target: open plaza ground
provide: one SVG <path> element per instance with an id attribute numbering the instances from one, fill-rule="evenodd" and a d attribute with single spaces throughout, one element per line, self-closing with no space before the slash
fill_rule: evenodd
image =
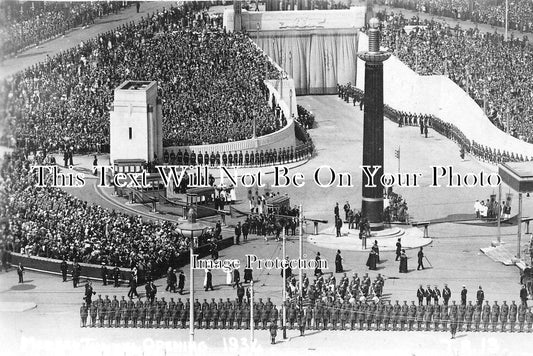
<path id="1" fill-rule="evenodd" d="M 194 345 L 188 344 L 189 334 L 187 329 L 80 328 L 79 308 L 84 294 L 82 287 L 74 289 L 70 280 L 63 283 L 60 276 L 26 271 L 23 284 L 17 283 L 17 271 L 13 268 L 0 274 L 0 355 L 163 355 L 202 354 L 241 355 L 280 354 L 323 355 L 327 354 L 420 355 L 530 355 L 533 348 L 533 334 L 460 332 L 454 341 L 446 332 L 368 331 L 309 331 L 302 338 L 297 330 L 289 330 L 284 340 L 278 332 L 278 343 L 271 345 L 268 330 L 256 330 L 251 344 L 249 330 L 196 330 Z M 474 301 L 477 288 L 482 285 L 488 302 L 519 301 L 520 281 L 519 269 L 493 261 L 480 251 L 497 239 L 498 229 L 494 223 L 452 222 L 473 217 L 475 200 L 485 200 L 499 191 L 494 187 L 448 187 L 446 178 L 440 179 L 442 187 L 432 187 L 432 166 L 453 167 L 453 172 L 460 175 L 497 173 L 497 167 L 469 156 L 461 160 L 457 144 L 430 130 L 427 138 L 420 134 L 418 127 L 400 127 L 385 118 L 385 172 L 421 173 L 419 186 L 394 188 L 407 202 L 411 221 L 429 221 L 429 239 L 424 249 L 428 262 L 424 270 L 417 270 L 416 249 L 408 250 L 408 274 L 400 274 L 394 251 L 382 251 L 377 270 L 369 271 L 366 265 L 368 251 L 342 250 L 344 269 L 349 278 L 356 272 L 361 277 L 367 273 L 373 280 L 379 273 L 385 279 L 383 300 L 414 301 L 419 285 L 443 288 L 446 283 L 452 290 L 452 300 L 459 301 L 462 284 L 468 288 L 468 299 Z M 332 228 L 334 203 L 361 206 L 363 111 L 335 95 L 297 97 L 297 102 L 316 116 L 316 127 L 309 131 L 315 146 L 315 154 L 307 162 L 291 166 L 289 174 L 301 173 L 304 177 L 304 187 L 272 188 L 273 192 L 289 195 L 292 206 L 302 204 L 305 218 L 327 220 L 327 224 L 319 224 L 319 232 Z M 151 2 L 143 4 L 139 15 L 133 7 L 122 13 L 99 21 L 88 29 L 74 29 L 64 38 L 57 38 L 3 63 L 0 72 L 3 78 L 96 34 L 133 20 L 167 4 Z M 127 204 L 125 199 L 112 196 L 111 189 L 96 189 L 97 178 L 90 178 L 84 187 L 66 189 L 72 194 L 91 203 L 152 219 L 162 218 L 179 221 L 174 214 L 155 214 L 142 204 Z M 264 259 L 282 258 L 282 243 L 271 236 L 266 240 L 256 235 L 250 235 L 249 240 L 220 251 L 220 259 L 239 259 L 243 264 L 247 253 Z M 282 277 L 279 270 L 253 270 L 255 299 L 270 299 L 277 305 L 281 304 Z M 236 290 L 228 285 L 224 271 L 213 270 L 214 291 L 205 291 L 202 287 L 205 272 L 199 270 L 194 274 L 195 299 L 236 299 Z M 318 251 L 329 264 L 329 271 L 339 280 L 343 274 L 334 273 L 336 248 L 317 246 L 312 240 L 313 224 L 306 222 L 303 236 L 304 258 L 313 259 Z M 352 187 L 320 187 L 314 180 L 314 173 L 321 167 L 352 175 Z M 514 252 L 517 248 L 517 227 L 515 223 L 501 225 L 502 241 Z M 186 289 L 182 295 L 165 291 L 165 278 L 155 281 L 159 297 L 188 299 L 189 268 L 185 266 Z M 126 285 L 117 288 L 94 281 L 95 295 L 126 296 L 128 289 Z M 74 170 L 88 174 L 92 162 L 91 156 L 74 156 Z M 294 259 L 299 255 L 298 236 L 287 236 L 286 255 Z M 248 212 L 247 188 L 237 187 L 236 209 Z M 524 217 L 533 215 L 533 197 L 523 197 Z M 232 226 L 244 218 L 228 218 L 223 237 L 233 236 Z M 504 185 L 502 191 L 513 194 L 512 215 L 517 214 L 518 194 Z M 526 248 L 531 235 L 523 235 L 521 250 Z M 272 186 L 275 177 L 270 172 L 264 180 Z M 213 226 L 217 217 L 204 219 L 207 225 Z M 401 149 L 401 162 L 393 156 L 396 149 Z M 353 244 L 358 246 L 362 243 L 353 235 Z M 313 270 L 307 270 L 306 274 L 313 280 Z M 107 155 L 98 157 L 104 163 Z M 14 310 L 29 305 L 27 310 Z M 144 286 L 137 289 L 144 295 Z"/>

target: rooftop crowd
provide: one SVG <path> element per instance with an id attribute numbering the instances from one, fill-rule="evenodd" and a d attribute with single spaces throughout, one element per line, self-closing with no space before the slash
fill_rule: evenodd
<path id="1" fill-rule="evenodd" d="M 38 44 L 43 41 L 65 33 L 69 29 L 79 26 L 85 26 L 93 23 L 96 18 L 105 16 L 124 7 L 125 2 L 81 2 L 69 3 L 44 1 L 25 2 L 6 2 L 0 8 L 0 52 L 0 58 L 13 54 L 29 46 Z"/>
<path id="2" fill-rule="evenodd" d="M 391 50 L 401 60 L 421 75 L 446 75 L 468 93 L 485 111 L 487 115 L 496 126 L 527 142 L 533 142 L 533 81 L 530 74 L 533 70 L 533 47 L 524 39 L 512 38 L 505 43 L 502 35 L 482 32 L 477 29 L 463 29 L 459 27 L 451 28 L 445 24 L 433 21 L 413 19 L 409 20 L 398 14 L 379 15 L 386 20 L 382 35 L 382 46 Z M 408 33 L 404 30 L 403 25 L 418 23 L 423 27 L 416 28 Z"/>
<path id="3" fill-rule="evenodd" d="M 21 143 L 50 151 L 72 146 L 75 152 L 95 151 L 109 143 L 109 111 L 112 107 L 113 90 L 127 79 L 158 81 L 160 98 L 162 103 L 164 146 L 223 142 L 252 138 L 255 119 L 257 137 L 277 131 L 281 124 L 266 102 L 265 89 L 262 82 L 267 74 L 269 78 L 276 78 L 279 74 L 266 57 L 244 34 L 229 34 L 221 30 L 221 17 L 211 17 L 205 12 L 193 12 L 186 3 L 185 7 L 164 9 L 145 18 L 136 24 L 131 23 L 101 35 L 21 72 L 0 86 L 0 107 L 6 107 L 5 116 L 10 133 Z"/>
<path id="4" fill-rule="evenodd" d="M 410 10 L 423 12 L 438 16 L 444 16 L 464 20 L 470 20 L 474 22 L 488 24 L 492 26 L 505 27 L 505 0 L 473 0 L 473 8 L 470 9 L 471 0 L 427 0 L 423 1 L 409 0 L 380 0 L 379 3 L 394 7 L 403 8 Z M 525 32 L 533 32 L 533 3 L 529 0 L 515 0 L 509 2 L 508 15 L 509 29 Z"/>

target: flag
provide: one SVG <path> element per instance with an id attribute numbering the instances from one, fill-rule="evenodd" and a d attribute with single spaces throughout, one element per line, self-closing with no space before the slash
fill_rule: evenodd
<path id="1" fill-rule="evenodd" d="M 399 159 L 400 159 L 400 147 L 397 147 L 399 148 L 395 150 L 395 157 Z"/>

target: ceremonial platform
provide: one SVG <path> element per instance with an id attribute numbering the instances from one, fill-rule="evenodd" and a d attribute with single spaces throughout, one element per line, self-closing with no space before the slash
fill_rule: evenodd
<path id="1" fill-rule="evenodd" d="M 395 251 L 398 238 L 401 238 L 402 248 L 407 250 L 426 246 L 432 243 L 432 238 L 423 238 L 423 230 L 411 227 L 392 227 L 379 231 L 375 231 L 371 233 L 371 237 L 367 238 L 366 249 L 363 248 L 361 239 L 359 239 L 359 229 L 349 229 L 345 223 L 341 230 L 341 237 L 336 237 L 336 232 L 334 227 L 330 227 L 320 231 L 318 235 L 309 235 L 308 242 L 319 247 L 333 249 L 338 249 L 342 251 L 369 252 L 375 239 L 377 240 L 380 252 Z"/>

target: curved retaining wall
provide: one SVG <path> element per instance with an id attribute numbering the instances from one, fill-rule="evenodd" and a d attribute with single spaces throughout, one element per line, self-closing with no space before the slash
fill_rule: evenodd
<path id="1" fill-rule="evenodd" d="M 276 102 L 287 119 L 287 124 L 279 130 L 270 134 L 251 139 L 207 145 L 196 145 L 174 146 L 164 147 L 164 152 L 177 154 L 180 149 L 181 152 L 190 151 L 197 153 L 201 152 L 210 154 L 219 152 L 221 154 L 224 152 L 228 153 L 244 151 L 254 152 L 264 150 L 290 148 L 296 148 L 295 128 L 294 127 L 295 123 L 290 114 L 297 115 L 296 102 L 293 79 L 284 79 L 283 82 L 275 80 L 266 80 L 265 83 L 269 91 L 268 102 L 270 107 L 272 104 L 272 97 L 274 97 Z M 292 91 L 293 95 L 288 94 Z"/>

